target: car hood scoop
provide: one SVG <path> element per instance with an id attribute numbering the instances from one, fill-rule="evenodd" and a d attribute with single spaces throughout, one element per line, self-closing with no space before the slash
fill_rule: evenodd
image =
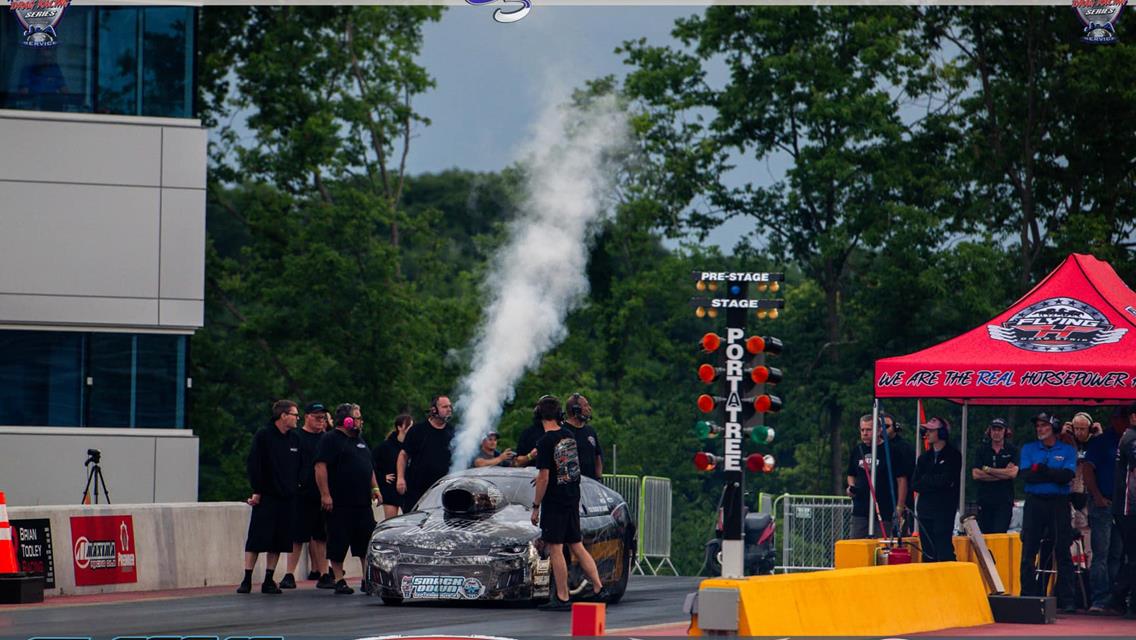
<path id="1" fill-rule="evenodd" d="M 450 515 L 471 517 L 491 515 L 506 506 L 508 502 L 501 491 L 493 484 L 485 480 L 474 478 L 469 478 L 455 481 L 442 494 L 442 504 L 446 514 Z"/>

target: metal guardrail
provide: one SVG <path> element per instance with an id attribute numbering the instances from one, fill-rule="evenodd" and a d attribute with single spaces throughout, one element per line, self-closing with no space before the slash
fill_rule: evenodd
<path id="1" fill-rule="evenodd" d="M 639 476 L 629 475 L 603 474 L 602 483 L 622 496 L 627 504 L 633 522 L 638 528 L 640 512 L 639 508 L 641 493 L 641 480 Z"/>
<path id="2" fill-rule="evenodd" d="M 658 575 L 658 570 L 667 565 L 675 576 L 679 575 L 669 557 L 671 548 L 672 495 L 670 478 L 643 476 L 641 485 L 640 514 L 639 520 L 640 558 L 653 575 Z M 652 560 L 656 560 L 656 564 L 652 565 Z"/>
<path id="3" fill-rule="evenodd" d="M 835 542 L 850 537 L 852 517 L 852 503 L 850 498 L 838 496 L 800 495 L 783 494 L 773 500 L 773 513 L 780 518 L 782 547 L 780 561 L 774 571 L 782 572 L 828 570 L 835 566 Z"/>

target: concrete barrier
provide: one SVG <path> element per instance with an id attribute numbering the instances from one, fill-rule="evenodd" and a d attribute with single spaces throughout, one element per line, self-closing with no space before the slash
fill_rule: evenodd
<path id="1" fill-rule="evenodd" d="M 14 520 L 45 518 L 50 521 L 55 575 L 55 588 L 44 592 L 56 595 L 170 589 L 235 584 L 241 580 L 244 545 L 251 509 L 247 504 L 236 502 L 198 503 L 9 507 L 9 517 Z M 90 586 L 76 586 L 76 568 L 71 526 L 71 516 L 99 516 L 130 515 L 133 520 L 136 582 Z M 260 559 L 257 570 L 259 580 L 263 574 L 264 560 Z"/>
<path id="2" fill-rule="evenodd" d="M 1021 560 L 1021 546 L 1019 534 L 1015 533 L 1005 534 L 983 534 L 1007 593 L 1013 595 L 1020 595 L 1019 571 Z M 880 541 L 875 539 L 839 540 L 835 546 L 835 569 L 845 569 L 874 566 L 877 548 L 884 544 Z M 977 555 L 973 550 L 968 538 L 964 536 L 955 536 L 952 540 L 957 560 L 977 564 Z M 920 537 L 904 538 L 904 544 L 912 551 L 912 562 L 917 563 L 921 562 Z"/>
<path id="3" fill-rule="evenodd" d="M 982 579 L 975 564 L 963 562 L 944 562 L 844 569 L 822 572 L 785 574 L 737 579 L 709 579 L 702 582 L 700 589 L 736 589 L 740 595 L 737 636 L 879 636 L 905 634 L 993 623 L 993 618 Z M 903 594 L 903 603 L 915 598 L 934 597 L 935 606 L 896 606 L 896 594 Z M 703 635 L 696 618 L 690 635 Z"/>

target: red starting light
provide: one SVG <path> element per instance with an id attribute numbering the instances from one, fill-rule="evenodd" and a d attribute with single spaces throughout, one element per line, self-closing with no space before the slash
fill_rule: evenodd
<path id="1" fill-rule="evenodd" d="M 707 394 L 701 394 L 697 400 L 697 405 L 700 411 L 704 413 L 709 413 L 714 410 L 716 403 L 715 397 Z"/>
<path id="2" fill-rule="evenodd" d="M 783 345 L 782 341 L 777 338 L 773 337 L 752 336 L 746 340 L 746 348 L 749 353 L 754 354 L 766 353 L 772 355 L 776 355 L 782 352 Z"/>
<path id="3" fill-rule="evenodd" d="M 779 412 L 782 408 L 783 403 L 779 397 L 766 394 L 755 397 L 754 404 L 755 411 L 759 413 L 774 413 Z"/>
<path id="4" fill-rule="evenodd" d="M 780 369 L 772 367 L 768 367 L 760 365 L 751 369 L 750 376 L 753 382 L 757 384 L 778 384 L 782 379 L 782 373 Z"/>
<path id="5" fill-rule="evenodd" d="M 700 343 L 704 351 L 709 352 L 715 352 L 721 345 L 721 339 L 716 333 L 707 333 L 701 339 Z"/>
<path id="6" fill-rule="evenodd" d="M 754 473 L 763 471 L 765 464 L 763 455 L 758 453 L 754 453 L 747 456 L 745 460 L 746 467 L 749 472 Z"/>
<path id="7" fill-rule="evenodd" d="M 701 364 L 698 370 L 698 376 L 703 383 L 711 383 L 717 379 L 719 373 L 719 369 L 709 364 Z"/>
<path id="8" fill-rule="evenodd" d="M 699 452 L 694 455 L 693 461 L 696 468 L 701 471 L 711 471 L 715 469 L 717 465 L 718 459 L 715 455 L 707 452 Z"/>

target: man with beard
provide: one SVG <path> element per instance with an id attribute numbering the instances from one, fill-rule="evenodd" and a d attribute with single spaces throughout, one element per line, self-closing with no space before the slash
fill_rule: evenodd
<path id="1" fill-rule="evenodd" d="M 576 439 L 582 475 L 600 481 L 602 477 L 603 467 L 602 448 L 596 431 L 588 424 L 592 418 L 592 409 L 587 398 L 579 393 L 574 393 L 566 402 L 566 416 L 565 423 Z"/>
<path id="2" fill-rule="evenodd" d="M 452 444 L 454 429 L 450 424 L 453 412 L 452 403 L 446 395 L 432 397 L 427 420 L 414 425 L 407 434 L 397 461 L 396 489 L 403 498 L 402 507 L 407 511 L 412 510 L 420 498 L 431 485 L 449 472 L 452 465 Z"/>
<path id="3" fill-rule="evenodd" d="M 287 562 L 287 572 L 278 585 L 283 589 L 296 588 L 294 573 L 298 565 L 304 544 L 308 544 L 310 568 L 308 580 L 317 580 L 317 588 L 334 588 L 331 574 L 327 571 L 326 548 L 326 523 L 320 503 L 320 495 L 314 473 L 316 452 L 319 442 L 329 423 L 329 413 L 322 403 L 312 402 L 305 409 L 303 426 L 295 431 L 300 443 L 301 466 L 300 488 L 295 503 L 295 518 L 293 524 L 293 546 Z"/>
<path id="4" fill-rule="evenodd" d="M 343 564 L 348 550 L 359 559 L 364 579 L 364 594 L 366 590 L 366 554 L 375 522 L 371 506 L 372 499 L 382 505 L 381 491 L 374 473 L 370 448 L 360 434 L 363 422 L 359 405 L 344 403 L 336 408 L 334 418 L 335 429 L 322 436 L 316 455 L 315 478 L 320 490 L 322 509 L 328 513 L 328 532 L 327 553 L 335 580 L 334 593 L 350 595 L 355 591 L 346 584 Z"/>

